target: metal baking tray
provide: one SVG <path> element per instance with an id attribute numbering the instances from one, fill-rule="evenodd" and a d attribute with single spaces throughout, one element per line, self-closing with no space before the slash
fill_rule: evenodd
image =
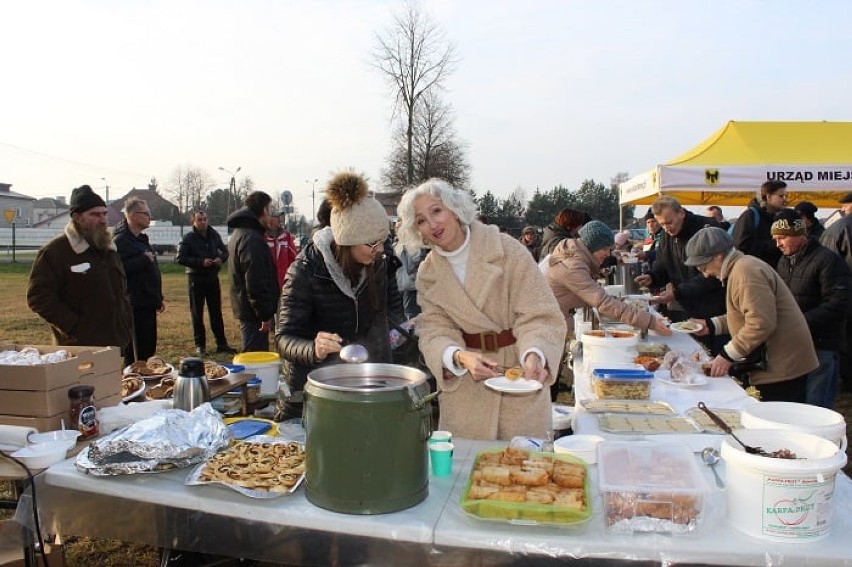
<path id="1" fill-rule="evenodd" d="M 681 434 L 698 433 L 703 430 L 692 420 L 688 418 L 674 415 L 669 416 L 657 415 L 647 415 L 605 413 L 596 415 L 600 429 L 608 433 L 625 434 Z"/>
<path id="2" fill-rule="evenodd" d="M 616 413 L 639 414 L 664 415 L 676 415 L 676 412 L 672 406 L 667 403 L 659 401 L 644 400 L 598 399 L 587 399 L 580 401 L 581 405 L 590 413 Z"/>
<path id="3" fill-rule="evenodd" d="M 707 414 L 697 407 L 693 407 L 685 412 L 686 416 L 690 418 L 704 431 L 710 433 L 724 433 L 711 419 Z M 743 429 L 741 422 L 741 414 L 740 410 L 716 408 L 708 408 L 717 415 L 734 430 Z"/>

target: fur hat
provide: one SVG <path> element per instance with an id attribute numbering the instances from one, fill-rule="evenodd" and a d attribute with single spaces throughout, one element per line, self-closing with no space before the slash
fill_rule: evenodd
<path id="1" fill-rule="evenodd" d="M 806 228 L 803 220 L 797 211 L 790 209 L 784 209 L 777 213 L 771 226 L 771 236 L 801 236 L 806 235 Z"/>
<path id="2" fill-rule="evenodd" d="M 69 213 L 81 213 L 95 207 L 106 207 L 106 204 L 102 198 L 94 192 L 89 185 L 84 185 L 77 188 L 73 189 L 70 200 L 69 209 Z"/>
<path id="3" fill-rule="evenodd" d="M 339 245 L 350 246 L 361 244 L 373 244 L 385 238 L 389 232 L 389 222 L 384 207 L 375 199 L 368 196 L 368 184 L 364 177 L 351 171 L 344 171 L 337 174 L 330 180 L 326 189 L 326 195 L 332 206 L 330 223 L 335 242 Z"/>
<path id="4" fill-rule="evenodd" d="M 591 253 L 607 247 L 612 247 L 614 243 L 613 231 L 604 223 L 600 221 L 590 221 L 581 227 L 579 231 L 579 238 L 586 246 Z"/>
<path id="5" fill-rule="evenodd" d="M 686 246 L 686 253 L 688 257 L 684 263 L 688 266 L 700 266 L 706 264 L 712 260 L 714 256 L 720 253 L 726 253 L 733 248 L 733 241 L 732 236 L 722 229 L 717 227 L 705 227 L 698 231 L 694 236 L 690 238 Z"/>

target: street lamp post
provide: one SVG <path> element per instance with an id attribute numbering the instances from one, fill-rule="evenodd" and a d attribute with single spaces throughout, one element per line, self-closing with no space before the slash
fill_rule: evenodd
<path id="1" fill-rule="evenodd" d="M 100 178 L 104 181 L 105 185 L 105 200 L 107 207 L 109 204 L 109 186 L 105 177 Z"/>
<path id="2" fill-rule="evenodd" d="M 311 194 L 312 198 L 312 226 L 316 221 L 316 217 L 315 194 L 315 184 L 318 182 L 318 178 L 314 178 L 313 180 L 309 179 L 304 180 L 307 183 L 312 183 L 312 190 Z"/>
<path id="3" fill-rule="evenodd" d="M 230 204 L 232 195 L 235 195 L 236 190 L 235 175 L 241 170 L 241 166 L 238 166 L 233 172 L 220 166 L 218 169 L 231 175 L 228 193 L 227 192 L 226 199 L 226 220 L 230 213 Z"/>

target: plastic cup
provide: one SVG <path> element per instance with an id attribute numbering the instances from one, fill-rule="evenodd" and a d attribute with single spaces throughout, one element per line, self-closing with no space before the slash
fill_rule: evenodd
<path id="1" fill-rule="evenodd" d="M 454 447 L 451 442 L 440 442 L 429 443 L 430 458 L 432 474 L 437 477 L 441 477 L 450 476 L 452 471 L 452 454 Z"/>
<path id="2" fill-rule="evenodd" d="M 427 443 L 446 442 L 448 443 L 452 441 L 452 433 L 448 431 L 433 431 Z"/>

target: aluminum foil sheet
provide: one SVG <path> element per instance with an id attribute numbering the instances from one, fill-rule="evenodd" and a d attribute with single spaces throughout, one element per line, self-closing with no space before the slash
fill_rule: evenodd
<path id="1" fill-rule="evenodd" d="M 161 410 L 144 419 L 93 442 L 77 456 L 76 466 L 81 472 L 102 476 L 166 471 L 175 468 L 185 468 L 207 460 L 216 452 L 230 443 L 231 435 L 221 417 L 208 402 L 189 412 L 173 409 Z"/>

